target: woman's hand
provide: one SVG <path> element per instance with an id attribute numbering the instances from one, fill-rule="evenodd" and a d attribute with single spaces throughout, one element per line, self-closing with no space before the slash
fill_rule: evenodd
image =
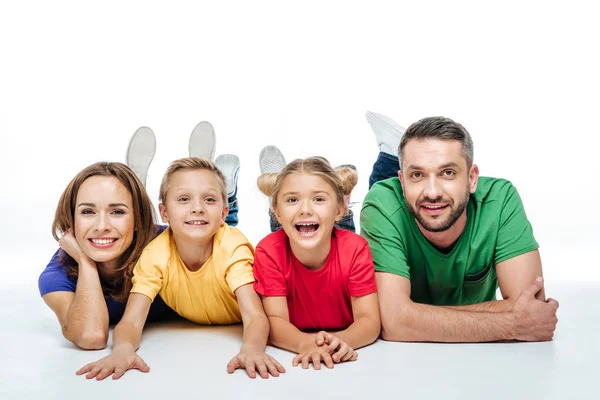
<path id="1" fill-rule="evenodd" d="M 71 229 L 67 230 L 69 231 L 64 232 L 58 242 L 59 246 L 64 251 L 70 256 L 80 265 L 82 261 L 85 257 L 88 257 L 81 249 Z"/>

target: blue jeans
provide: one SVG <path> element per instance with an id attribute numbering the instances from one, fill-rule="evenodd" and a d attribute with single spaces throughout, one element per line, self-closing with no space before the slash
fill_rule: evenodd
<path id="1" fill-rule="evenodd" d="M 336 223 L 335 226 L 341 229 L 348 230 L 355 233 L 354 215 L 352 210 L 348 210 L 350 211 L 342 217 L 341 220 Z M 269 208 L 270 224 L 271 232 L 274 232 L 281 228 L 281 226 L 275 216 L 272 210 Z"/>
<path id="2" fill-rule="evenodd" d="M 237 186 L 232 196 L 228 198 L 229 212 L 225 220 L 226 223 L 231 226 L 237 226 L 238 222 L 239 222 L 238 213 L 239 210 L 237 196 Z"/>
<path id="3" fill-rule="evenodd" d="M 398 157 L 384 152 L 380 152 L 373 166 L 372 172 L 369 178 L 369 190 L 373 184 L 379 181 L 398 176 L 398 173 L 400 169 L 399 161 Z"/>

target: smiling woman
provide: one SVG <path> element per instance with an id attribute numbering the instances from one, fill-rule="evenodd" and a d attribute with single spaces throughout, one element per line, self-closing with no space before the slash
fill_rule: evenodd
<path id="1" fill-rule="evenodd" d="M 57 251 L 39 279 L 39 289 L 43 299 L 58 317 L 64 337 L 83 349 L 97 349 L 106 347 L 109 325 L 117 323 L 121 319 L 132 284 L 133 268 L 143 249 L 155 236 L 163 231 L 164 227 L 155 225 L 155 215 L 153 207 L 140 180 L 132 170 L 124 164 L 111 162 L 99 162 L 85 168 L 71 181 L 60 198 L 52 228 L 53 235 L 59 242 L 61 249 Z M 149 320 L 160 319 L 175 314 L 158 298 L 152 305 Z"/>

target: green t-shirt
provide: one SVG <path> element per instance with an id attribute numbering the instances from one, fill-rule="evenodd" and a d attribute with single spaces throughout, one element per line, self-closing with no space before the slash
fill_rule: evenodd
<path id="1" fill-rule="evenodd" d="M 406 206 L 399 178 L 392 178 L 376 183 L 369 191 L 363 204 L 360 220 L 361 234 L 369 243 L 377 272 L 387 272 L 407 277 L 411 283 L 411 298 L 414 302 L 437 305 L 467 305 L 496 299 L 497 280 L 495 268 L 498 263 L 539 248 L 533 234 L 532 228 L 527 218 L 518 192 L 508 180 L 480 177 L 476 192 L 471 195 L 467 208 L 467 222 L 464 231 L 450 252 L 446 254 L 439 251 L 426 240 Z"/>

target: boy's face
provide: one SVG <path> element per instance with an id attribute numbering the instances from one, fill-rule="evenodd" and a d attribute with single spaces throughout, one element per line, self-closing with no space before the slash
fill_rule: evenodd
<path id="1" fill-rule="evenodd" d="M 176 237 L 194 239 L 211 239 L 220 227 L 228 213 L 229 207 L 224 203 L 217 176 L 211 171 L 200 169 L 194 170 L 183 170 L 175 172 L 170 178 L 165 202 L 159 205 L 160 214 L 163 222 L 169 224 Z"/>

